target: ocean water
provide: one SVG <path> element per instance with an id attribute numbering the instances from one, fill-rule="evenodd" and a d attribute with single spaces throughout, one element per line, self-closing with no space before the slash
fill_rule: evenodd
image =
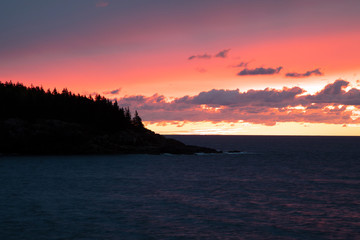
<path id="1" fill-rule="evenodd" d="M 291 137 L 219 136 L 172 136 L 186 143 L 212 147 L 225 151 L 237 150 L 242 152 L 207 155 L 126 155 L 101 156 L 0 156 L 0 239 L 156 239 L 360 239 L 360 137 Z"/>

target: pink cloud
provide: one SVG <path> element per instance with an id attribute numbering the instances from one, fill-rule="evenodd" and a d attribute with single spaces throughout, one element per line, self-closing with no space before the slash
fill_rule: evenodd
<path id="1" fill-rule="evenodd" d="M 298 87 L 278 89 L 250 90 L 241 93 L 238 89 L 232 90 L 214 89 L 210 91 L 202 92 L 194 96 L 186 96 L 169 101 L 166 101 L 166 96 L 155 94 L 151 97 L 141 96 L 126 96 L 118 100 L 120 106 L 128 106 L 133 109 L 137 109 L 145 121 L 153 122 L 172 121 L 210 121 L 215 123 L 220 122 L 236 122 L 241 121 L 271 126 L 279 122 L 329 123 L 338 124 L 349 124 L 360 123 L 360 118 L 354 116 L 353 111 L 360 111 L 360 89 L 353 88 L 348 91 L 343 90 L 350 84 L 346 81 L 342 80 L 338 80 L 333 83 L 327 85 L 320 91 L 314 94 L 302 95 L 306 91 Z"/>

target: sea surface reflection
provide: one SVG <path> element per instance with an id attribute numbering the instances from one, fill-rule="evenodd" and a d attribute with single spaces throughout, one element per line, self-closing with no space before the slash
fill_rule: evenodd
<path id="1" fill-rule="evenodd" d="M 0 157 L 0 239 L 360 239 L 360 218 L 360 152 L 354 139 L 307 140 L 303 139 L 285 140 L 290 147 L 284 150 L 280 147 L 284 139 L 275 138 L 270 141 L 260 137 L 256 139 L 244 139 L 244 137 L 213 137 L 212 141 L 208 136 L 206 145 L 221 145 L 225 151 L 228 146 L 245 148 L 252 154 L 242 154 L 196 155 L 192 156 L 178 155 L 146 155 L 39 157 Z M 347 151 L 336 147 L 337 141 L 349 141 Z M 199 137 L 189 137 L 182 141 L 199 141 Z"/>

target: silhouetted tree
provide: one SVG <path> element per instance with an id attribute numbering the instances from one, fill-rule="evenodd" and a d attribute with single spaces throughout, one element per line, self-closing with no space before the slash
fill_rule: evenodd
<path id="1" fill-rule="evenodd" d="M 135 115 L 132 120 L 132 124 L 137 127 L 144 127 L 143 122 L 142 124 L 142 120 L 138 114 L 137 109 L 135 112 Z"/>
<path id="2" fill-rule="evenodd" d="M 12 82 L 0 83 L 0 119 L 18 118 L 31 119 L 55 119 L 70 122 L 74 122 L 83 124 L 92 125 L 97 128 L 104 129 L 115 130 L 129 128 L 144 128 L 136 111 L 134 119 L 131 118 L 131 113 L 129 108 L 119 108 L 117 101 L 113 102 L 98 94 L 95 98 L 83 96 L 79 94 L 75 95 L 66 89 L 63 89 L 60 95 L 55 87 L 53 91 L 49 89 L 45 92 L 42 87 L 26 87 L 19 83 L 13 84 Z"/>
<path id="3" fill-rule="evenodd" d="M 126 121 L 131 122 L 131 113 L 129 107 L 128 107 L 126 108 L 125 109 L 125 117 Z"/>

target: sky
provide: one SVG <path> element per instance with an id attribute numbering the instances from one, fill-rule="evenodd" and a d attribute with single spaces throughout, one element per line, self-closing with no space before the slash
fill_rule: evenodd
<path id="1" fill-rule="evenodd" d="M 98 93 L 138 112 L 149 129 L 162 134 L 222 134 L 255 135 L 360 135 L 360 1 L 356 0 L 203 0 L 117 0 L 13 0 L 0 2 L 0 82 L 10 81 L 47 88 L 67 88 L 73 92 L 86 95 Z"/>

